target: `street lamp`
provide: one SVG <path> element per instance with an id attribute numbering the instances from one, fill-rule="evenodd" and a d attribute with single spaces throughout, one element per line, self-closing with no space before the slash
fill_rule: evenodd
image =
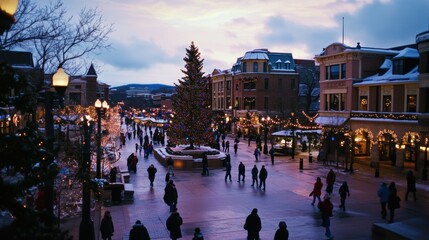
<path id="1" fill-rule="evenodd" d="M 265 118 L 263 116 L 262 120 L 264 128 L 264 143 L 263 152 L 264 154 L 268 154 L 267 138 L 268 136 L 268 125 L 270 124 L 271 120 L 272 119 L 268 116 L 269 117 Z"/>
<path id="2" fill-rule="evenodd" d="M 45 103 L 46 135 L 48 140 L 48 144 L 49 152 L 52 153 L 54 152 L 54 127 L 53 112 L 52 114 L 53 108 L 53 97 L 54 91 L 49 90 L 44 93 L 46 94 Z M 68 83 L 68 75 L 64 72 L 61 66 L 57 71 L 52 77 L 52 86 L 59 95 L 60 98 L 61 99 L 67 87 Z M 47 212 L 53 216 L 53 183 L 54 182 L 50 181 L 46 183 L 46 200 Z M 53 157 L 51 153 L 49 160 L 45 163 L 47 168 L 53 161 Z M 62 101 L 60 100 L 60 104 Z"/>
<path id="3" fill-rule="evenodd" d="M 19 1 L 17 0 L 0 0 L 0 34 L 1 36 L 4 32 L 9 30 L 11 26 L 15 23 L 14 15 L 17 9 Z"/>
<path id="4" fill-rule="evenodd" d="M 101 119 L 105 112 L 109 107 L 108 103 L 104 100 L 102 103 L 99 99 L 97 99 L 94 104 L 96 109 L 97 115 L 97 122 L 98 126 L 97 133 L 97 153 L 96 172 L 96 178 L 101 179 L 101 137 L 102 139 L 101 130 Z"/>
<path id="5" fill-rule="evenodd" d="M 79 240 L 95 240 L 94 225 L 90 213 L 91 209 L 90 208 L 91 195 L 90 188 L 90 169 L 91 165 L 90 148 L 90 138 L 92 127 L 92 120 L 91 122 L 88 115 L 82 118 L 83 124 L 84 137 L 83 142 L 81 171 L 82 177 L 82 219 L 79 228 Z"/>
<path id="6" fill-rule="evenodd" d="M 425 138 L 425 150 L 424 155 L 425 153 L 424 158 L 424 167 L 422 173 L 422 180 L 427 180 L 427 162 L 428 150 L 427 152 L 428 148 L 428 144 L 429 140 L 427 136 Z"/>

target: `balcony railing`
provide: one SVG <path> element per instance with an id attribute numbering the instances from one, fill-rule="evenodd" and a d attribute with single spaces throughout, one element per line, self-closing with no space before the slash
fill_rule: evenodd
<path id="1" fill-rule="evenodd" d="M 379 119 L 383 119 L 402 120 L 418 120 L 418 117 L 416 113 L 396 113 L 376 112 L 351 112 L 350 115 L 351 118 L 362 118 Z"/>

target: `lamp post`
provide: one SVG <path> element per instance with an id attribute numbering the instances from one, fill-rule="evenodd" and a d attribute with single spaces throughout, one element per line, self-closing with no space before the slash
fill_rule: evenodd
<path id="1" fill-rule="evenodd" d="M 45 92 L 46 96 L 45 103 L 45 116 L 46 122 L 45 124 L 46 134 L 49 144 L 48 143 L 49 152 L 51 153 L 45 167 L 48 169 L 53 162 L 53 157 L 52 153 L 54 152 L 54 127 L 53 112 L 52 114 L 53 106 L 53 98 L 54 90 L 49 90 Z M 68 76 L 60 66 L 57 71 L 52 77 L 52 85 L 57 93 L 58 93 L 60 98 L 61 99 L 67 87 L 68 83 Z M 47 212 L 53 216 L 53 204 L 54 200 L 53 193 L 53 185 L 54 185 L 53 181 L 48 181 L 46 184 L 46 200 Z M 47 224 L 51 224 L 54 222 L 50 222 Z M 60 100 L 60 104 L 62 101 Z"/>
<path id="2" fill-rule="evenodd" d="M 0 0 L 0 34 L 1 36 L 4 32 L 9 30 L 11 26 L 15 23 L 14 15 L 17 9 L 19 1 L 17 0 Z"/>
<path id="3" fill-rule="evenodd" d="M 268 126 L 270 123 L 271 119 L 269 116 L 266 118 L 263 117 L 262 120 L 264 128 L 264 143 L 263 152 L 264 154 L 268 154 L 268 147 L 267 143 L 268 133 Z"/>
<path id="4" fill-rule="evenodd" d="M 101 119 L 105 112 L 109 107 L 108 103 L 104 100 L 102 103 L 99 99 L 97 99 L 94 104 L 96 109 L 97 115 L 97 122 L 98 126 L 97 133 L 97 153 L 96 172 L 96 178 L 100 179 L 102 177 L 101 174 L 101 137 L 102 139 L 101 130 Z"/>
<path id="5" fill-rule="evenodd" d="M 292 125 L 290 125 L 292 133 L 292 149 L 291 156 L 292 154 L 292 159 L 294 159 L 295 155 L 295 121 L 296 123 L 294 112 L 291 112 L 291 119 L 290 124 Z"/>
<path id="6" fill-rule="evenodd" d="M 90 136 L 92 128 L 92 123 L 87 117 L 83 117 L 83 125 L 84 137 L 83 142 L 81 171 L 82 177 L 82 219 L 79 228 L 79 240 L 95 240 L 94 225 L 90 213 L 90 203 L 91 199 L 90 184 L 90 165 L 91 160 L 90 153 Z"/>
<path id="7" fill-rule="evenodd" d="M 424 167 L 422 173 L 422 180 L 427 180 L 427 173 L 428 175 L 427 170 L 427 162 L 428 158 L 427 160 L 428 150 L 427 152 L 428 148 L 428 144 L 429 140 L 427 136 L 425 138 L 425 150 L 424 155 L 425 153 L 424 158 Z"/>

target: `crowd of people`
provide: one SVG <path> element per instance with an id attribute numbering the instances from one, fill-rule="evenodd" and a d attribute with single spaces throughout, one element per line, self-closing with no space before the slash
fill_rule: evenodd
<path id="1" fill-rule="evenodd" d="M 321 224 L 325 229 L 325 236 L 329 239 L 333 238 L 330 228 L 334 205 L 331 201 L 335 191 L 334 186 L 337 179 L 334 170 L 330 169 L 326 176 L 326 184 L 325 193 L 322 199 L 323 185 L 322 177 L 317 177 L 312 189 L 309 195 L 313 198 L 311 204 L 314 205 L 318 199 L 317 207 L 320 211 L 321 219 Z M 183 218 L 179 213 L 177 208 L 178 198 L 178 190 L 173 179 L 174 173 L 173 169 L 174 161 L 171 157 L 166 159 L 167 165 L 167 171 L 165 179 L 166 185 L 164 189 L 164 195 L 163 200 L 169 207 L 170 211 L 170 215 L 165 223 L 171 239 L 178 239 L 182 237 L 181 225 L 183 224 Z M 381 216 L 384 220 L 389 216 L 388 222 L 393 223 L 396 209 L 400 208 L 400 198 L 397 193 L 395 182 L 388 184 L 383 182 L 376 193 L 380 200 L 381 210 Z M 259 234 L 262 228 L 262 221 L 258 214 L 258 209 L 254 208 L 245 220 L 243 227 L 247 232 L 247 239 L 260 239 Z M 250 170 L 252 178 L 252 187 L 256 187 L 265 191 L 268 172 L 265 165 L 261 165 L 259 170 L 255 163 Z M 135 239 L 150 239 L 148 231 L 141 221 L 137 220 L 129 232 L 130 240 Z M 112 218 L 107 210 L 100 226 L 101 235 L 103 239 L 110 239 L 114 231 Z M 222 149 L 226 154 L 225 165 L 225 182 L 232 181 L 231 170 L 232 169 L 231 158 L 229 154 L 229 141 L 222 138 Z M 351 196 L 349 186 L 347 182 L 343 181 L 338 189 L 338 194 L 340 197 L 340 202 L 338 206 L 342 211 L 346 211 L 346 199 Z M 153 142 L 145 139 L 143 144 L 136 143 L 136 151 L 127 158 L 127 164 L 129 171 L 137 172 L 137 164 L 138 162 L 137 153 L 147 141 L 149 146 Z M 407 188 L 405 199 L 406 201 L 410 192 L 413 196 L 415 202 L 416 200 L 416 181 L 412 171 L 409 171 L 406 176 L 407 184 Z M 278 222 L 278 228 L 274 234 L 274 240 L 289 239 L 289 232 L 285 221 Z M 242 161 L 238 165 L 238 183 L 245 182 L 246 167 Z M 149 182 L 152 188 L 157 171 L 152 163 L 147 169 Z M 204 155 L 202 161 L 202 176 L 209 176 L 208 164 L 206 155 Z M 199 240 L 204 239 L 203 233 L 199 227 L 194 229 L 193 240 Z M 258 162 L 262 151 L 257 147 L 253 153 L 256 162 Z M 234 141 L 234 154 L 237 154 L 239 141 L 236 137 Z M 272 164 L 274 164 L 274 149 L 270 149 L 269 154 Z M 145 150 L 144 157 L 146 157 L 146 152 L 151 155 L 150 151 Z M 136 131 L 137 137 L 141 136 L 138 132 L 138 126 Z M 133 134 L 127 136 L 131 138 Z M 154 136 L 151 134 L 150 139 Z"/>

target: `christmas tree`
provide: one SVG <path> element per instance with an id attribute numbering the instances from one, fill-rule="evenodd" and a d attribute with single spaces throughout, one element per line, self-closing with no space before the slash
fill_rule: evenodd
<path id="1" fill-rule="evenodd" d="M 180 84 L 176 84 L 176 95 L 172 98 L 173 115 L 172 122 L 169 129 L 169 138 L 173 143 L 180 144 L 190 144 L 190 149 L 194 149 L 194 144 L 205 144 L 211 141 L 212 137 L 212 133 L 210 128 L 211 124 L 211 113 L 210 104 L 211 100 L 209 79 L 203 77 L 204 72 L 202 72 L 203 64 L 204 59 L 201 59 L 199 49 L 192 42 L 188 50 L 186 48 L 185 69 L 180 70 L 186 75 L 178 80 Z"/>

